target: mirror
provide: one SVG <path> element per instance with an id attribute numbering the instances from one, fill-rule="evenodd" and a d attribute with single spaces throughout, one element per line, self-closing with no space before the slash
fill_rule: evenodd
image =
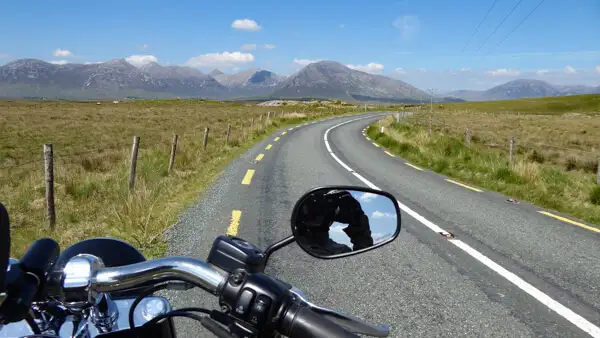
<path id="1" fill-rule="evenodd" d="M 296 241 L 301 248 L 313 256 L 326 259 L 343 257 L 367 251 L 391 242 L 397 237 L 400 231 L 400 211 L 395 198 L 387 192 L 360 187 L 344 186 L 335 186 L 314 189 L 307 193 L 297 202 L 292 215 L 292 230 Z"/>

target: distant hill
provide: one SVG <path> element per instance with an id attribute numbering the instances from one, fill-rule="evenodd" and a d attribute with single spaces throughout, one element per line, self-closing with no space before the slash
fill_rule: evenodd
<path id="1" fill-rule="evenodd" d="M 225 74 L 223 73 L 217 74 L 213 71 L 215 79 L 224 86 L 229 88 L 232 95 L 239 96 L 247 96 L 268 95 L 278 88 L 281 83 L 285 78 L 267 70 L 257 69 L 251 69 L 233 74 Z"/>
<path id="2" fill-rule="evenodd" d="M 428 95 L 420 90 L 404 82 L 379 75 L 375 75 L 352 69 L 334 61 L 321 61 L 308 65 L 295 74 L 283 81 L 280 88 L 271 95 L 276 98 L 305 98 L 309 97 L 322 98 L 333 98 L 345 100 L 401 102 L 417 102 L 422 95 Z"/>
<path id="3" fill-rule="evenodd" d="M 600 93 L 600 87 L 582 86 L 559 86 L 550 84 L 541 80 L 527 79 L 518 79 L 494 87 L 484 91 L 461 90 L 448 93 L 448 95 L 454 97 L 469 101 L 511 100 L 512 99 L 529 98 L 561 96 Z"/>

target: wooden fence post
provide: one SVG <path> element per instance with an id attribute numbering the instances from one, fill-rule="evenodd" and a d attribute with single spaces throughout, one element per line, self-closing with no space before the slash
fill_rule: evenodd
<path id="1" fill-rule="evenodd" d="M 134 187 L 135 183 L 136 169 L 139 146 L 140 137 L 136 136 L 133 137 L 133 142 L 131 156 L 130 167 L 129 188 L 130 191 L 132 191 Z"/>
<path id="2" fill-rule="evenodd" d="M 467 147 L 470 147 L 471 145 L 471 135 L 470 130 L 467 126 L 466 131 L 466 143 Z"/>
<path id="3" fill-rule="evenodd" d="M 598 160 L 598 165 L 597 170 L 596 181 L 599 186 L 600 184 L 600 160 Z"/>
<path id="4" fill-rule="evenodd" d="M 396 113 L 395 115 L 396 119 L 396 123 L 399 123 L 400 121 L 400 113 Z"/>
<path id="5" fill-rule="evenodd" d="M 431 138 L 432 134 L 432 120 L 433 119 L 429 118 L 429 135 Z"/>
<path id="6" fill-rule="evenodd" d="M 209 129 L 209 127 L 205 127 L 203 143 L 203 150 L 207 150 L 206 149 L 208 141 Z"/>
<path id="7" fill-rule="evenodd" d="M 174 134 L 171 147 L 171 151 L 169 163 L 168 172 L 171 173 L 173 169 L 176 151 L 178 140 L 178 135 Z"/>
<path id="8" fill-rule="evenodd" d="M 514 143 L 514 137 L 511 137 L 509 141 L 509 162 L 512 163 L 513 161 Z"/>
<path id="9" fill-rule="evenodd" d="M 261 113 L 259 121 L 261 126 L 262 126 L 263 120 L 263 116 Z"/>
<path id="10" fill-rule="evenodd" d="M 53 161 L 53 149 L 52 144 L 45 144 L 43 148 L 44 152 L 45 183 L 46 192 L 46 196 L 47 218 L 49 226 L 52 230 L 55 226 L 56 218 L 54 198 L 54 184 Z"/>
<path id="11" fill-rule="evenodd" d="M 271 112 L 269 111 L 267 115 L 267 123 L 271 121 L 270 120 Z"/>
<path id="12" fill-rule="evenodd" d="M 250 126 L 252 130 L 254 127 L 254 117 L 252 117 L 251 120 L 251 126 Z"/>
<path id="13" fill-rule="evenodd" d="M 229 142 L 231 128 L 231 124 L 228 124 L 227 128 L 226 137 L 226 144 L 230 143 Z M 243 126 L 242 127 L 243 129 Z"/>

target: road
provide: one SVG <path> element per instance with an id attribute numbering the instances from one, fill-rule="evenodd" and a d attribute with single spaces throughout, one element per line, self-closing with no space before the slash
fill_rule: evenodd
<path id="1" fill-rule="evenodd" d="M 232 163 L 198 203 L 194 204 L 184 213 L 170 235 L 170 253 L 205 258 L 215 237 L 226 232 L 232 219 L 232 210 L 242 211 L 237 234 L 262 248 L 290 234 L 290 213 L 297 199 L 312 187 L 335 184 L 373 186 L 392 193 L 399 200 L 402 210 L 402 229 L 397 241 L 376 250 L 344 259 L 324 261 L 309 257 L 294 243 L 274 255 L 266 271 L 301 288 L 315 303 L 355 315 L 368 321 L 390 325 L 393 337 L 437 337 L 441 336 L 498 337 L 600 337 L 600 233 L 539 213 L 544 209 L 525 203 L 507 203 L 507 197 L 480 188 L 452 183 L 442 176 L 415 166 L 409 166 L 400 158 L 391 156 L 368 140 L 362 132 L 365 127 L 381 118 L 382 113 L 359 116 L 335 118 L 280 131 L 251 149 Z M 196 290 L 176 293 L 171 296 L 176 306 L 217 306 L 216 300 Z M 182 336 L 198 336 L 203 330 L 186 321 L 177 327 Z M 440 233 L 450 232 L 454 237 L 450 239 Z M 254 170 L 251 178 L 247 170 Z"/>

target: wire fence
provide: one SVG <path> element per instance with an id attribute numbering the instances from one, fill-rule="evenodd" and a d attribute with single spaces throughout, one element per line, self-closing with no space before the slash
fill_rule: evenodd
<path id="1" fill-rule="evenodd" d="M 577 147 L 567 147 L 538 142 L 529 142 L 522 140 L 515 136 L 500 135 L 494 131 L 481 129 L 474 129 L 466 123 L 462 124 L 450 123 L 444 120 L 425 118 L 408 113 L 397 113 L 395 119 L 397 123 L 408 123 L 428 131 L 430 136 L 441 134 L 464 138 L 465 145 L 470 147 L 472 144 L 503 151 L 507 154 L 509 162 L 514 162 L 518 155 L 524 155 L 527 160 L 540 163 L 550 163 L 563 166 L 567 170 L 581 169 L 585 172 L 596 174 L 596 183 L 600 185 L 600 149 L 585 149 Z"/>

